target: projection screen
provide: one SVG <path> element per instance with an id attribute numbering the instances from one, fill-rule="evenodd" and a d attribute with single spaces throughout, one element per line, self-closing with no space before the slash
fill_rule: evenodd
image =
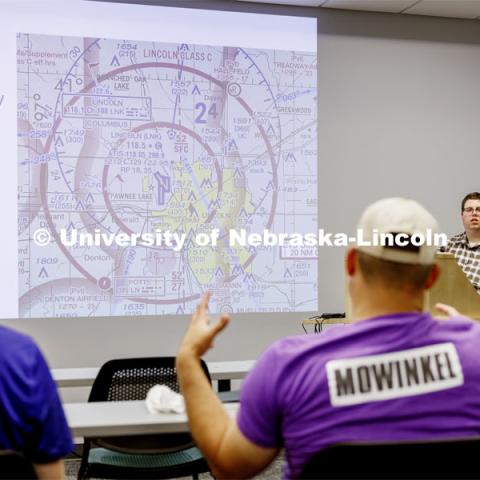
<path id="1" fill-rule="evenodd" d="M 211 312 L 299 312 L 317 310 L 317 250 L 313 244 L 298 243 L 294 237 L 317 231 L 317 88 L 316 19 L 299 17 L 81 1 L 4 1 L 0 6 L 0 36 L 3 72 L 0 78 L 0 120 L 2 128 L 3 177 L 0 201 L 3 211 L 0 318 L 30 318 L 189 314 L 204 291 L 212 290 Z"/>

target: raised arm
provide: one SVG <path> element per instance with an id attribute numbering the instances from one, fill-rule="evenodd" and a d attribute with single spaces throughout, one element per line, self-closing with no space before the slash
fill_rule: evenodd
<path id="1" fill-rule="evenodd" d="M 275 448 L 264 448 L 254 444 L 245 437 L 238 428 L 235 420 L 227 415 L 220 401 L 212 389 L 200 366 L 200 357 L 211 347 L 216 336 L 227 326 L 229 319 L 228 315 L 222 315 L 217 323 L 210 325 L 207 312 L 210 294 L 205 294 L 192 317 L 191 323 L 181 344 L 177 357 L 177 370 L 181 387 L 185 400 L 192 435 L 208 462 L 216 478 L 248 478 L 263 470 L 274 458 L 279 451 Z"/>

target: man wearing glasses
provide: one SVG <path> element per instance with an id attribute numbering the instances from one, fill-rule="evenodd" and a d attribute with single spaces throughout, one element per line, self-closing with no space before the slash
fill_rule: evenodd
<path id="1" fill-rule="evenodd" d="M 473 192 L 466 195 L 462 201 L 461 208 L 462 221 L 465 229 L 463 233 L 453 236 L 449 241 L 445 251 L 454 255 L 458 264 L 477 291 L 480 295 L 480 192 Z"/>

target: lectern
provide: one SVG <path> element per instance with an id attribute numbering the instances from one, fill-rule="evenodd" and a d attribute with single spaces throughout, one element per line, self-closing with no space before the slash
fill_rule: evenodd
<path id="1" fill-rule="evenodd" d="M 435 317 L 442 317 L 434 308 L 436 303 L 444 303 L 455 307 L 460 313 L 476 320 L 480 320 L 480 296 L 468 279 L 456 261 L 453 254 L 447 253 L 437 253 L 436 260 L 440 267 L 441 273 L 434 286 L 426 292 L 425 296 L 424 309 L 432 312 Z M 351 323 L 351 301 L 348 292 L 348 288 L 346 288 L 346 296 L 345 300 L 346 316 L 345 323 Z"/>
<path id="2" fill-rule="evenodd" d="M 454 307 L 461 313 L 477 320 L 480 320 L 480 296 L 468 279 L 456 261 L 453 254 L 447 253 L 438 253 L 436 260 L 440 267 L 441 271 L 440 275 L 436 283 L 426 294 L 425 303 L 426 309 L 438 316 L 438 312 L 435 312 L 434 307 L 437 302 L 448 304 Z"/>

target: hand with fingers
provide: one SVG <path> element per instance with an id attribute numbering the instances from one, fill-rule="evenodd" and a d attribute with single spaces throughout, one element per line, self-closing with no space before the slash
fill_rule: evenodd
<path id="1" fill-rule="evenodd" d="M 459 316 L 461 315 L 453 306 L 446 304 L 440 303 L 436 303 L 435 305 L 435 309 L 441 313 L 449 317 Z"/>
<path id="2" fill-rule="evenodd" d="M 226 314 L 222 314 L 216 323 L 210 324 L 208 313 L 208 305 L 211 295 L 208 291 L 202 298 L 195 311 L 188 329 L 181 343 L 179 351 L 179 355 L 192 355 L 198 359 L 209 349 L 213 347 L 213 342 L 215 338 L 227 325 L 230 317 Z"/>

